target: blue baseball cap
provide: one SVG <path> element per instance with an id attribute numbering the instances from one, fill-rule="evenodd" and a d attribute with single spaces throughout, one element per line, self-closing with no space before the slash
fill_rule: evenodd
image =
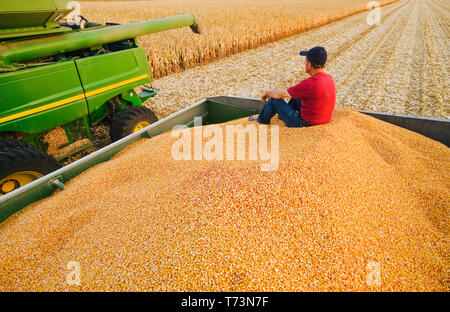
<path id="1" fill-rule="evenodd" d="M 304 56 L 306 56 L 311 63 L 315 65 L 318 65 L 323 67 L 326 63 L 327 59 L 327 53 L 324 47 L 317 46 L 307 51 L 300 51 L 299 55 Z"/>

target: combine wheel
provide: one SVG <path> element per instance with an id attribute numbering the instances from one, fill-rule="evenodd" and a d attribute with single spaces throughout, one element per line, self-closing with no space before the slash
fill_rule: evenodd
<path id="1" fill-rule="evenodd" d="M 139 107 L 129 107 L 114 117 L 111 123 L 110 130 L 111 141 L 116 141 L 128 135 L 138 131 L 157 121 L 158 119 L 154 113 L 149 109 L 140 105 Z"/>
<path id="2" fill-rule="evenodd" d="M 23 141 L 16 140 L 12 139 L 4 138 L 0 138 L 0 152 L 6 149 L 21 148 L 34 148 L 33 146 Z"/>
<path id="3" fill-rule="evenodd" d="M 15 146 L 17 147 L 7 148 L 0 150 L 0 196 L 4 195 L 41 177 L 61 167 L 60 166 L 56 159 L 49 155 L 33 147 L 29 147 Z"/>

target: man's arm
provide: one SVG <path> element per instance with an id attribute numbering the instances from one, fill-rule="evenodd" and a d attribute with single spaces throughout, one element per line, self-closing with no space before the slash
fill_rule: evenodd
<path id="1" fill-rule="evenodd" d="M 286 98 L 290 97 L 289 92 L 288 94 L 287 90 L 277 89 L 272 89 L 274 90 L 269 90 L 264 92 L 264 93 L 261 97 L 261 101 L 264 103 L 267 99 L 271 98 L 278 99 L 282 98 Z"/>

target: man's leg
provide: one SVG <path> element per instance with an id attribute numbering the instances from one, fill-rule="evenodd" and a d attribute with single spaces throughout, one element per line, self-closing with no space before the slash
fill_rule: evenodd
<path id="1" fill-rule="evenodd" d="M 294 126 L 295 127 L 308 127 L 310 126 L 306 121 L 301 118 L 301 107 L 302 105 L 300 97 L 295 99 L 291 98 L 290 102 L 289 100 L 289 105 L 294 108 L 295 111 L 299 112 L 299 116 L 298 116 L 300 121 L 299 124 Z"/>
<path id="2" fill-rule="evenodd" d="M 300 113 L 301 111 L 301 104 L 302 106 L 301 102 L 301 98 L 296 98 L 298 99 L 294 99 L 295 102 L 297 106 L 297 109 Z"/>
<path id="3" fill-rule="evenodd" d="M 270 124 L 270 123 L 271 118 L 278 112 L 275 110 L 275 107 L 283 106 L 283 105 L 288 107 L 288 106 L 285 100 L 281 99 L 276 99 L 270 98 L 272 99 L 267 100 L 258 117 L 258 122 L 264 124 Z"/>
<path id="4" fill-rule="evenodd" d="M 301 117 L 301 107 L 302 105 L 301 100 L 302 99 L 298 98 L 294 100 L 296 101 L 295 102 L 298 108 L 298 110 L 300 118 L 300 127 L 309 127 L 310 125 L 302 118 Z"/>
<path id="5" fill-rule="evenodd" d="M 280 119 L 285 122 L 286 126 L 291 127 L 302 127 L 309 126 L 301 117 L 301 99 L 295 99 L 295 102 L 291 101 L 288 103 L 282 99 L 269 99 L 261 111 L 258 117 L 258 122 L 265 124 L 270 124 L 270 121 L 273 116 L 278 113 Z M 292 107 L 294 105 L 298 106 L 298 111 Z"/>
<path id="6" fill-rule="evenodd" d="M 299 99 L 297 99 L 291 98 L 288 103 L 288 105 L 294 109 L 294 110 L 299 111 L 299 109 L 298 100 L 301 100 Z"/>
<path id="7" fill-rule="evenodd" d="M 301 119 L 300 112 L 294 109 L 288 105 L 274 105 L 275 110 L 278 114 L 280 119 L 289 127 L 300 127 L 304 126 Z"/>

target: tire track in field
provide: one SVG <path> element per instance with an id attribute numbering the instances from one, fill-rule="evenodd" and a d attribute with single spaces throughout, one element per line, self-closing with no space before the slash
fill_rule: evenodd
<path id="1" fill-rule="evenodd" d="M 449 94 L 448 92 L 449 86 L 448 55 L 446 55 L 449 49 L 447 32 L 443 31 L 442 25 L 444 16 L 442 13 L 443 8 L 434 6 L 431 2 L 426 2 L 427 6 L 426 13 L 428 16 L 427 20 L 430 21 L 425 29 L 425 36 L 431 38 L 426 41 L 429 52 L 432 74 L 432 83 L 430 84 L 432 87 L 432 101 L 430 105 L 432 112 L 428 115 L 432 115 L 440 113 L 441 117 L 448 117 L 450 112 L 450 106 L 446 102 L 446 98 L 448 102 Z M 444 18 L 448 21 L 448 16 Z M 445 59 L 442 60 L 443 55 Z"/>
<path id="2" fill-rule="evenodd" d="M 435 74 L 432 66 L 425 66 L 432 62 L 432 58 L 431 51 L 430 42 L 433 38 L 428 38 L 428 40 L 423 42 L 424 48 L 424 55 L 423 53 L 424 61 L 422 64 L 424 73 L 423 78 L 422 88 L 420 103 L 418 114 L 423 115 L 427 115 L 429 109 L 431 109 L 431 105 L 429 102 L 434 101 L 430 98 L 435 94 L 431 94 L 430 89 L 433 85 L 432 81 Z M 430 35 L 428 16 L 424 8 L 423 19 L 423 34 L 424 38 Z"/>
<path id="3" fill-rule="evenodd" d="M 449 19 L 450 11 L 444 7 L 442 2 L 436 3 L 432 0 L 430 0 L 428 3 L 431 7 L 438 23 L 442 31 L 445 33 L 447 40 L 450 38 L 450 29 L 449 31 L 450 26 L 448 20 L 449 22 Z M 441 12 L 445 11 L 445 13 Z"/>
<path id="4" fill-rule="evenodd" d="M 332 60 L 339 57 L 346 51 L 353 46 L 356 45 L 370 33 L 375 30 L 377 26 L 373 25 L 368 27 L 368 28 L 357 35 L 341 44 L 335 51 L 333 51 L 329 54 L 329 58 L 328 61 Z M 389 12 L 385 13 L 385 14 L 382 19 L 386 19 L 399 10 L 405 6 L 408 2 L 401 3 L 401 1 L 398 6 L 399 7 L 393 7 L 393 9 Z"/>
<path id="5" fill-rule="evenodd" d="M 408 93 L 405 105 L 405 114 L 418 115 L 424 98 L 423 98 L 425 67 L 425 50 L 423 42 L 424 40 L 424 16 L 421 15 L 416 18 L 416 31 L 413 33 L 415 38 L 413 48 L 414 53 L 411 57 L 409 72 L 410 76 L 409 81 Z"/>
<path id="6" fill-rule="evenodd" d="M 430 116 L 439 114 L 442 117 L 447 117 L 445 112 L 444 101 L 442 94 L 446 94 L 446 81 L 447 71 L 443 70 L 445 66 L 446 61 L 442 62 L 441 55 L 446 52 L 442 50 L 438 42 L 444 39 L 435 37 L 440 34 L 439 32 L 440 26 L 438 25 L 432 8 L 428 2 L 422 2 L 424 9 L 424 37 L 428 40 L 424 40 L 425 54 L 426 63 L 429 64 L 425 69 L 423 94 L 422 105 L 419 110 L 419 114 L 422 115 Z"/>
<path id="7" fill-rule="evenodd" d="M 361 91 L 354 95 L 351 100 L 353 106 L 357 105 L 364 110 L 372 110 L 379 111 L 397 99 L 397 89 L 391 89 L 392 83 L 399 81 L 404 84 L 405 79 L 401 76 L 405 72 L 402 68 L 406 67 L 409 58 L 400 47 L 405 48 L 409 48 L 403 44 L 409 41 L 405 40 L 412 25 L 409 22 L 413 14 L 417 8 L 416 2 L 412 1 L 407 4 L 414 7 L 409 10 L 404 10 L 402 15 L 398 17 L 396 24 L 390 30 L 389 34 L 385 36 L 383 45 L 379 45 L 376 53 L 371 56 L 374 58 L 366 60 L 369 65 L 367 78 Z M 400 66 L 398 65 L 400 61 L 404 63 Z"/>
<path id="8" fill-rule="evenodd" d="M 402 10 L 388 19 L 384 19 L 382 25 L 389 24 L 393 18 L 394 21 L 386 31 L 378 38 L 366 37 L 363 46 L 369 47 L 367 51 L 361 54 L 358 62 L 353 68 L 348 69 L 349 73 L 341 83 L 337 80 L 337 100 L 344 106 L 366 109 L 367 104 L 363 98 L 361 101 L 360 97 L 370 92 L 368 87 L 372 87 L 373 81 L 377 82 L 377 77 L 379 72 L 384 69 L 384 59 L 389 56 L 392 50 L 399 41 L 394 39 L 404 28 L 402 22 L 404 22 L 404 16 L 409 10 Z M 413 3 L 408 1 L 407 5 L 409 6 Z"/>
<path id="9" fill-rule="evenodd" d="M 335 79 L 338 91 L 336 105 L 357 108 L 367 108 L 388 112 L 408 114 L 421 114 L 437 117 L 448 117 L 447 91 L 448 87 L 448 32 L 446 28 L 448 21 L 445 0 L 432 0 L 432 4 L 421 0 L 402 0 L 381 8 L 382 25 L 369 27 L 366 23 L 367 12 L 355 15 L 325 26 L 216 61 L 212 63 L 191 69 L 156 80 L 153 86 L 163 90 L 154 98 L 149 100 L 145 105 L 155 111 L 159 117 L 164 117 L 209 96 L 228 95 L 257 97 L 267 88 L 286 88 L 306 78 L 307 74 L 303 72 L 303 59 L 297 55 L 299 50 L 318 45 L 325 46 L 329 52 L 329 59 L 327 69 Z M 439 61 L 442 67 L 438 69 L 431 69 Z M 419 110 L 425 100 L 427 109 Z M 436 96 L 441 93 L 441 100 Z"/>

